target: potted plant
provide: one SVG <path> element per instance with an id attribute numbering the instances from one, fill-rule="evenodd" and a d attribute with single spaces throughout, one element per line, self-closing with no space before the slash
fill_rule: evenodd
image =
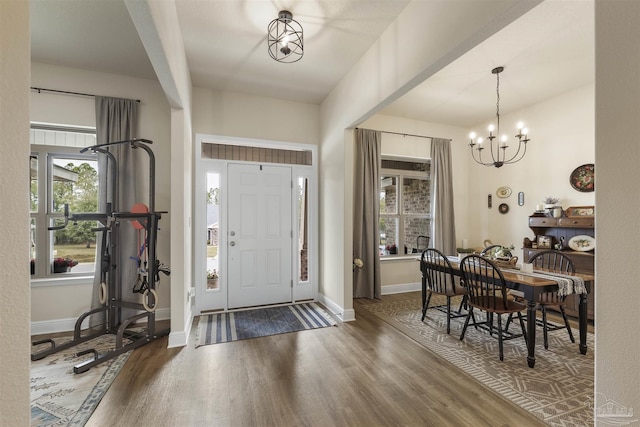
<path id="1" fill-rule="evenodd" d="M 77 265 L 79 262 L 68 257 L 64 258 L 60 257 L 53 260 L 53 273 L 59 273 L 70 272 L 71 268 Z"/>
<path id="2" fill-rule="evenodd" d="M 386 249 L 389 254 L 397 254 L 397 248 L 396 244 L 391 244 L 393 245 L 388 245 L 387 244 Z"/>
<path id="3" fill-rule="evenodd" d="M 559 198 L 547 196 L 544 201 L 544 206 L 547 211 L 547 214 L 556 218 L 562 217 L 562 207 L 558 204 L 560 200 Z"/>
<path id="4" fill-rule="evenodd" d="M 472 248 L 456 248 L 458 257 L 460 260 L 466 256 L 475 252 L 476 251 Z"/>
<path id="5" fill-rule="evenodd" d="M 544 208 L 547 209 L 551 209 L 555 207 L 556 207 L 560 200 L 559 198 L 550 196 L 546 196 L 544 200 Z"/>
<path id="6" fill-rule="evenodd" d="M 215 269 L 211 270 L 207 270 L 207 288 L 211 289 L 212 288 L 216 288 L 217 286 L 218 276 L 217 271 L 218 270 Z"/>

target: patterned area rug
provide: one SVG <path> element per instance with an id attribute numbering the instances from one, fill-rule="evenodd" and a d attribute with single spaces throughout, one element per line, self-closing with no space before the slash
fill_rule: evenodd
<path id="1" fill-rule="evenodd" d="M 200 316 L 196 338 L 196 347 L 206 345 L 299 331 L 337 325 L 331 316 L 315 303 L 305 303 L 283 306 L 271 307 L 239 311 L 219 313 Z"/>
<path id="2" fill-rule="evenodd" d="M 115 358 L 98 365 L 81 374 L 74 374 L 73 367 L 85 360 L 90 359 L 91 355 L 76 357 L 76 353 L 89 348 L 95 349 L 101 354 L 115 348 L 115 335 L 105 335 L 50 355 L 40 360 L 31 362 L 31 426 L 83 426 L 89 418 L 125 363 L 131 352 L 124 353 Z M 65 343 L 64 338 L 56 339 L 58 345 Z M 34 352 L 48 347 L 32 347 Z"/>
<path id="3" fill-rule="evenodd" d="M 530 369 L 526 362 L 527 350 L 523 339 L 515 339 L 504 342 L 504 363 L 499 360 L 497 339 L 489 336 L 488 332 L 469 327 L 462 342 L 459 338 L 465 318 L 451 319 L 451 335 L 446 334 L 446 314 L 430 308 L 423 324 L 421 320 L 421 304 L 419 295 L 406 300 L 389 302 L 376 302 L 361 304 L 364 308 L 398 329 L 465 372 L 498 394 L 531 413 L 551 426 L 564 427 L 574 426 L 579 427 L 593 425 L 593 413 L 586 403 L 593 400 L 594 380 L 594 336 L 589 332 L 587 341 L 589 349 L 586 355 L 579 354 L 578 343 L 572 344 L 566 331 L 560 330 L 549 333 L 549 350 L 543 349 L 541 328 L 537 328 L 536 345 L 536 368 Z M 433 297 L 431 303 L 440 304 L 446 302 Z M 574 335 L 578 341 L 578 330 L 574 327 Z M 459 307 L 452 300 L 452 307 Z M 520 328 L 517 323 L 511 327 Z"/>

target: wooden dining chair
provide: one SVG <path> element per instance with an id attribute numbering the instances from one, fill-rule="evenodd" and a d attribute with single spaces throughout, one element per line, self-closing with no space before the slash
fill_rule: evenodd
<path id="1" fill-rule="evenodd" d="M 545 349 L 548 349 L 548 332 L 566 328 L 571 342 L 575 344 L 575 340 L 565 312 L 564 303 L 565 298 L 560 296 L 557 291 L 542 293 L 537 302 L 542 314 L 542 323 Z M 537 270 L 545 270 L 562 274 L 571 274 L 575 273 L 575 266 L 572 260 L 565 254 L 556 250 L 546 250 L 534 254 L 528 261 Z M 564 322 L 564 327 L 547 322 L 547 307 L 554 306 L 559 309 Z"/>
<path id="2" fill-rule="evenodd" d="M 459 340 L 463 340 L 468 326 L 473 318 L 472 326 L 489 328 L 489 334 L 493 336 L 495 327 L 492 320 L 497 317 L 497 335 L 499 346 L 499 359 L 503 361 L 503 341 L 508 340 L 522 336 L 527 341 L 526 331 L 522 315 L 522 311 L 526 310 L 527 305 L 508 297 L 507 286 L 502 271 L 490 260 L 477 254 L 472 254 L 465 257 L 460 264 L 463 280 L 467 290 L 467 300 L 469 309 L 461 335 Z M 511 334 L 502 328 L 502 315 L 517 314 L 523 334 Z M 486 312 L 488 321 L 477 322 L 473 314 L 474 308 Z"/>
<path id="3" fill-rule="evenodd" d="M 466 293 L 466 289 L 460 285 L 459 278 L 454 275 L 451 264 L 445 255 L 440 251 L 434 248 L 430 248 L 423 251 L 420 260 L 423 284 L 423 291 L 426 292 L 426 301 L 422 309 L 422 320 L 423 322 L 433 294 L 446 296 L 446 305 L 435 305 L 431 307 L 445 312 L 447 317 L 447 333 L 450 334 L 450 319 L 463 317 L 467 314 L 461 313 L 461 308 L 465 303 Z M 451 312 L 451 297 L 462 296 L 461 305 L 457 312 Z"/>
<path id="4" fill-rule="evenodd" d="M 417 247 L 413 248 L 412 253 L 420 253 L 429 247 L 430 237 L 431 236 L 419 235 L 416 240 L 416 246 Z"/>
<path id="5" fill-rule="evenodd" d="M 495 244 L 496 245 L 491 245 L 484 248 L 480 253 L 480 255 L 486 257 L 490 258 L 494 258 L 495 256 L 495 251 L 503 246 L 499 245 Z"/>

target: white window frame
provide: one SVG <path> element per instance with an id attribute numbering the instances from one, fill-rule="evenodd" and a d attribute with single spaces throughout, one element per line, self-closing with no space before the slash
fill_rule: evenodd
<path id="1" fill-rule="evenodd" d="M 380 255 L 380 260 L 395 259 L 409 255 L 404 253 L 404 248 L 407 244 L 404 229 L 405 218 L 421 218 L 431 220 L 431 214 L 428 212 L 424 214 L 404 214 L 402 210 L 404 194 L 403 195 L 402 184 L 405 178 L 414 179 L 423 179 L 430 182 L 430 173 L 426 172 L 402 170 L 402 169 L 381 168 L 380 175 L 387 177 L 395 177 L 397 180 L 397 185 L 396 204 L 397 208 L 396 213 L 392 214 L 379 213 L 380 219 L 397 219 L 398 223 L 397 240 L 396 238 L 397 254 L 392 254 Z M 393 160 L 418 163 L 431 163 L 423 158 L 382 156 L 382 160 Z M 383 190 L 379 181 L 379 193 Z"/>
<path id="2" fill-rule="evenodd" d="M 65 145 L 64 141 L 46 145 L 33 143 L 34 140 L 39 141 L 34 135 L 33 131 L 39 129 L 82 134 L 96 134 L 95 128 L 42 124 L 32 123 L 31 128 L 31 156 L 37 158 L 38 187 L 37 192 L 38 202 L 36 211 L 30 211 L 30 224 L 33 219 L 36 227 L 35 236 L 35 274 L 31 275 L 31 283 L 33 287 L 56 285 L 83 284 L 93 283 L 94 273 L 83 272 L 79 273 L 71 272 L 60 274 L 53 273 L 50 267 L 54 258 L 52 232 L 47 229 L 55 218 L 64 218 L 64 212 L 53 212 L 53 187 L 52 182 L 53 160 L 56 156 L 72 159 L 97 161 L 97 155 L 79 153 L 83 146 L 71 146 Z"/>

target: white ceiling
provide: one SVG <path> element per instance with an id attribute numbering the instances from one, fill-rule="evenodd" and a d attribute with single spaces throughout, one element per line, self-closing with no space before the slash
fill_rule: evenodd
<path id="1" fill-rule="evenodd" d="M 319 104 L 403 9 L 409 0 L 304 0 L 295 2 L 276 0 L 175 0 L 193 85 Z M 490 73 L 495 66 L 504 65 L 505 69 L 500 78 L 501 113 L 505 113 L 592 82 L 594 78 L 594 31 L 593 0 L 547 0 L 517 21 L 456 61 L 386 108 L 380 113 L 470 127 L 495 116 L 495 76 Z M 32 61 L 153 79 L 155 74 L 122 0 L 31 0 Z M 268 56 L 266 42 L 266 28 L 279 10 L 289 8 L 304 30 L 305 55 L 300 61 L 292 64 L 278 63 Z"/>

